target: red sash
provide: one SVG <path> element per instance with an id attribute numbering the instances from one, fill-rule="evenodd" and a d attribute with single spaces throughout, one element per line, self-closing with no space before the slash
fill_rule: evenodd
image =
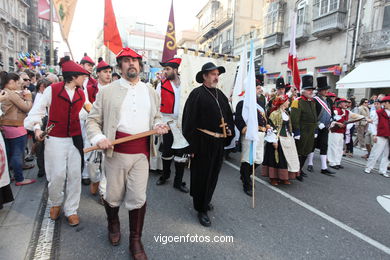
<path id="1" fill-rule="evenodd" d="M 142 138 L 123 143 L 115 145 L 114 147 L 114 151 L 119 153 L 130 154 L 141 154 L 139 153 L 145 154 L 148 159 L 149 159 L 150 153 L 149 141 L 149 137 L 146 137 Z M 121 137 L 131 136 L 131 134 L 129 134 L 117 131 L 115 140 L 116 139 L 123 138 Z"/>

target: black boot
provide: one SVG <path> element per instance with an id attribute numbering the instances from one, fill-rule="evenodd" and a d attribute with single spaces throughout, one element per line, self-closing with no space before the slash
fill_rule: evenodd
<path id="1" fill-rule="evenodd" d="M 108 237 L 111 244 L 115 246 L 119 245 L 120 240 L 121 236 L 120 229 L 120 223 L 118 213 L 119 211 L 119 207 L 111 207 L 104 199 L 103 202 L 107 216 L 108 226 Z"/>
<path id="2" fill-rule="evenodd" d="M 156 183 L 157 185 L 161 185 L 166 183 L 166 179 L 167 181 L 170 177 L 171 171 L 171 165 L 172 159 L 168 160 L 163 159 L 162 161 L 163 163 L 163 172 L 162 174 Z"/>
<path id="3" fill-rule="evenodd" d="M 252 184 L 252 180 L 250 176 L 251 176 L 252 172 L 252 168 L 248 163 L 244 162 L 241 163 L 240 172 L 242 177 L 243 187 L 244 192 L 249 196 L 251 196 L 253 195 Z"/>
<path id="4" fill-rule="evenodd" d="M 182 182 L 183 176 L 184 175 L 185 163 L 183 163 L 175 162 L 175 176 L 173 188 L 180 190 L 181 192 L 188 193 L 189 191 L 189 190 L 186 186 L 186 182 Z"/>
<path id="5" fill-rule="evenodd" d="M 146 260 L 147 258 L 141 239 L 144 221 L 146 209 L 146 203 L 140 208 L 129 211 L 130 230 L 129 243 L 129 249 L 132 256 L 134 260 Z"/>

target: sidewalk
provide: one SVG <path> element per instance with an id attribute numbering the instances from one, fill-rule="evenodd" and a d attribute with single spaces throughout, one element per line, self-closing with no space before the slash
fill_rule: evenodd
<path id="1" fill-rule="evenodd" d="M 3 209 L 0 212 L 0 260 L 16 259 L 14 260 L 28 259 L 30 254 L 31 244 L 33 241 L 32 237 L 37 224 L 39 224 L 37 220 L 37 215 L 39 214 L 43 196 L 46 185 L 46 177 L 37 178 L 37 173 L 38 169 L 36 165 L 34 168 L 24 172 L 26 178 L 33 178 L 37 179 L 37 182 L 33 184 L 24 186 L 15 186 L 14 182 L 11 185 L 12 190 L 15 200 L 11 203 L 5 204 Z"/>

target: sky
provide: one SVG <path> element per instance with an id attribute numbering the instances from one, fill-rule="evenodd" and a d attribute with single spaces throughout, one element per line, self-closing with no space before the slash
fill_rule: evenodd
<path id="1" fill-rule="evenodd" d="M 104 17 L 104 0 L 78 0 L 69 36 L 69 43 L 75 60 L 80 60 L 85 52 L 92 57 L 94 53 L 93 44 L 97 36 L 98 31 L 102 29 Z M 162 33 L 165 33 L 167 25 L 171 3 L 171 0 L 112 0 L 114 11 L 118 21 L 127 20 L 131 20 L 155 25 Z M 197 24 L 196 16 L 201 9 L 209 0 L 174 0 L 174 9 L 176 32 L 176 36 L 181 30 L 193 29 Z M 61 37 L 58 28 L 55 36 L 59 49 L 60 57 L 67 49 L 67 45 L 61 42 Z"/>

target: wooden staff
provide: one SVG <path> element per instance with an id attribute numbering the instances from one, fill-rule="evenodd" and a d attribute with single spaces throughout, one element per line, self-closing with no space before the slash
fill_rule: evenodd
<path id="1" fill-rule="evenodd" d="M 252 207 L 254 210 L 255 206 L 255 164 L 253 161 L 252 170 Z"/>
<path id="2" fill-rule="evenodd" d="M 157 130 L 152 130 L 148 131 L 133 135 L 117 139 L 111 142 L 114 145 L 130 141 L 153 135 L 157 134 Z M 96 145 L 88 148 L 83 149 L 84 153 L 88 153 L 95 150 L 99 150 L 100 148 Z"/>

